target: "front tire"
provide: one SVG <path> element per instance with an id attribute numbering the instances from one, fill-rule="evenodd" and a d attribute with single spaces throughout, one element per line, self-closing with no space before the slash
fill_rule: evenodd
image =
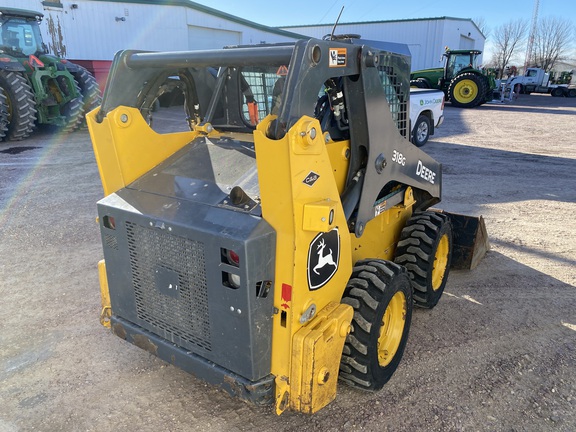
<path id="1" fill-rule="evenodd" d="M 414 301 L 417 306 L 431 309 L 438 303 L 447 282 L 452 256 L 452 228 L 447 216 L 441 213 L 428 211 L 416 214 L 411 217 L 402 231 L 397 247 L 394 262 L 405 267 L 408 271 L 414 291 Z"/>
<path id="2" fill-rule="evenodd" d="M 29 136 L 34 130 L 36 118 L 36 109 L 34 96 L 32 90 L 25 77 L 19 73 L 5 70 L 0 70 L 0 85 L 6 98 L 6 103 L 8 110 L 8 126 L 6 136 L 8 140 L 21 140 Z"/>
<path id="3" fill-rule="evenodd" d="M 351 333 L 347 336 L 340 365 L 340 379 L 347 384 L 364 390 L 373 391 L 379 390 L 390 379 L 400 363 L 407 341 L 411 322 L 413 303 L 410 281 L 405 269 L 391 262 L 382 260 L 362 260 L 355 265 L 351 278 L 346 288 L 342 302 L 351 305 L 354 309 Z"/>
<path id="4" fill-rule="evenodd" d="M 430 134 L 431 126 L 430 119 L 425 115 L 420 115 L 417 120 L 413 130 L 413 144 L 419 147 L 423 146 L 428 141 Z"/>
<path id="5" fill-rule="evenodd" d="M 455 77 L 451 82 L 448 89 L 448 95 L 453 106 L 465 108 L 470 108 L 478 106 L 484 99 L 486 91 L 486 85 L 483 79 L 479 75 L 472 73 L 464 73 Z"/>

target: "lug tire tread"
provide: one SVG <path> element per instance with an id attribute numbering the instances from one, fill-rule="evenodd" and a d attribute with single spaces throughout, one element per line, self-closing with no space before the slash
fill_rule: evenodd
<path id="1" fill-rule="evenodd" d="M 343 302 L 354 307 L 354 315 L 351 325 L 352 329 L 346 340 L 341 360 L 340 373 L 340 379 L 347 384 L 368 391 L 375 391 L 380 389 L 391 377 L 401 359 L 408 336 L 412 313 L 412 291 L 406 269 L 392 262 L 380 260 L 365 260 L 357 262 L 344 294 Z M 382 368 L 378 363 L 377 341 L 379 336 L 382 317 L 390 301 L 395 293 L 395 289 L 403 292 L 406 297 L 406 310 L 403 334 L 396 353 L 390 364 Z"/>
<path id="2" fill-rule="evenodd" d="M 414 291 L 414 298 L 416 306 L 427 308 L 433 308 L 438 302 L 444 289 L 448 276 L 451 258 L 452 242 L 451 226 L 447 216 L 441 213 L 427 211 L 422 213 L 417 213 L 410 218 L 402 232 L 396 250 L 394 262 L 405 267 L 408 271 Z M 448 261 L 441 286 L 435 291 L 432 287 L 432 271 L 437 247 L 441 237 L 444 232 L 448 233 L 450 250 Z"/>
<path id="3" fill-rule="evenodd" d="M 8 121 L 7 130 L 5 135 L 8 140 L 21 140 L 27 137 L 34 131 L 37 111 L 35 105 L 35 99 L 31 88 L 25 76 L 20 73 L 11 71 L 0 70 L 0 86 L 3 90 L 8 109 Z"/>

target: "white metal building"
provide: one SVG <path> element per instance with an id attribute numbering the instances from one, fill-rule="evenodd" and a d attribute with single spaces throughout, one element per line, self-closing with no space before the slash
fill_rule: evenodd
<path id="1" fill-rule="evenodd" d="M 43 13 L 42 33 L 50 52 L 84 65 L 94 73 L 102 85 L 116 51 L 130 49 L 160 51 L 174 51 L 221 48 L 228 45 L 284 42 L 296 40 L 301 36 L 291 32 L 258 24 L 187 0 L 1 0 L 2 6 L 33 10 Z"/>
<path id="2" fill-rule="evenodd" d="M 50 52 L 84 65 L 95 74 L 100 83 L 104 84 L 114 54 L 119 50 L 130 49 L 161 51 L 172 51 L 219 48 L 228 45 L 283 42 L 296 40 L 304 35 L 321 38 L 332 31 L 332 25 L 311 25 L 274 28 L 255 23 L 188 0 L 1 0 L 3 6 L 34 10 L 44 14 L 42 32 Z M 335 32 L 339 34 L 359 34 L 365 39 L 404 43 L 409 46 L 412 56 L 412 70 L 442 66 L 441 55 L 445 46 L 455 49 L 484 49 L 485 37 L 471 19 L 441 17 L 437 18 L 349 23 L 339 24 Z"/>
<path id="3" fill-rule="evenodd" d="M 385 41 L 408 44 L 412 57 L 412 70 L 416 70 L 443 66 L 442 54 L 446 46 L 452 49 L 484 49 L 485 37 L 475 23 L 470 19 L 447 17 L 440 17 L 436 18 L 345 23 L 338 24 L 335 34 L 358 34 L 364 39 Z M 312 37 L 319 38 L 331 33 L 333 25 L 284 26 L 283 29 Z"/>

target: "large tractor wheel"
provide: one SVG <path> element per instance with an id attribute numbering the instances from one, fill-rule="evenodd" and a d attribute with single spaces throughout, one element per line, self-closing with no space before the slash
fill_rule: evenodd
<path id="1" fill-rule="evenodd" d="M 340 379 L 350 385 L 366 390 L 375 391 L 380 389 L 392 376 L 402 357 L 409 333 L 413 308 L 412 289 L 405 268 L 388 261 L 378 260 L 364 260 L 358 262 L 354 268 L 351 278 L 346 288 L 342 302 L 351 305 L 354 309 L 351 333 L 347 336 L 340 365 Z"/>
<path id="2" fill-rule="evenodd" d="M 8 128 L 8 108 L 7 101 L 6 97 L 3 92 L 0 92 L 0 141 L 3 141 L 6 135 Z"/>
<path id="3" fill-rule="evenodd" d="M 400 239 L 397 245 L 395 263 L 402 265 L 408 270 L 414 292 L 415 305 L 426 308 L 433 308 L 438 302 L 444 290 L 448 277 L 452 255 L 452 228 L 447 216 L 436 212 L 429 211 L 413 215 L 408 221 L 401 233 Z"/>
<path id="4" fill-rule="evenodd" d="M 82 97 L 78 97 L 71 100 L 63 107 L 62 112 L 66 119 L 66 123 L 62 128 L 62 132 L 71 132 L 75 130 L 80 127 L 83 117 L 83 102 Z"/>
<path id="5" fill-rule="evenodd" d="M 473 73 L 464 73 L 455 77 L 451 82 L 448 89 L 448 96 L 452 104 L 457 107 L 470 108 L 477 106 L 484 100 L 486 91 L 486 83 L 482 77 Z"/>
<path id="6" fill-rule="evenodd" d="M 551 96 L 556 97 L 560 97 L 564 96 L 564 92 L 563 88 L 559 87 L 557 87 L 551 90 Z"/>
<path id="7" fill-rule="evenodd" d="M 85 68 L 77 65 L 78 71 L 72 73 L 80 89 L 83 101 L 83 108 L 82 115 L 84 115 L 101 104 L 101 93 L 97 82 L 94 76 Z"/>
<path id="8" fill-rule="evenodd" d="M 19 73 L 5 70 L 0 70 L 0 86 L 6 98 L 6 104 L 8 111 L 8 127 L 6 135 L 8 140 L 20 140 L 30 135 L 35 128 L 36 115 L 35 100 L 32 90 L 25 77 Z"/>

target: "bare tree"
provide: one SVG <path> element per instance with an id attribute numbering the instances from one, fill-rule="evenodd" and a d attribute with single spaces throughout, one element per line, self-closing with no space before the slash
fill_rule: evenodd
<path id="1" fill-rule="evenodd" d="M 528 27 L 528 21 L 521 19 L 517 20 L 512 20 L 496 28 L 493 37 L 493 41 L 495 48 L 492 61 L 498 71 L 498 78 L 502 78 L 505 69 L 513 56 L 525 43 Z"/>
<path id="2" fill-rule="evenodd" d="M 487 39 L 488 39 L 491 32 L 491 30 L 489 26 L 488 26 L 484 17 L 478 17 L 473 19 L 473 21 L 484 36 L 486 40 Z"/>
<path id="3" fill-rule="evenodd" d="M 533 53 L 531 61 L 533 65 L 540 67 L 546 71 L 550 71 L 554 66 L 557 61 L 566 60 L 569 53 L 575 32 L 575 26 L 569 19 L 554 17 L 547 17 L 540 20 L 537 26 L 534 38 Z"/>

